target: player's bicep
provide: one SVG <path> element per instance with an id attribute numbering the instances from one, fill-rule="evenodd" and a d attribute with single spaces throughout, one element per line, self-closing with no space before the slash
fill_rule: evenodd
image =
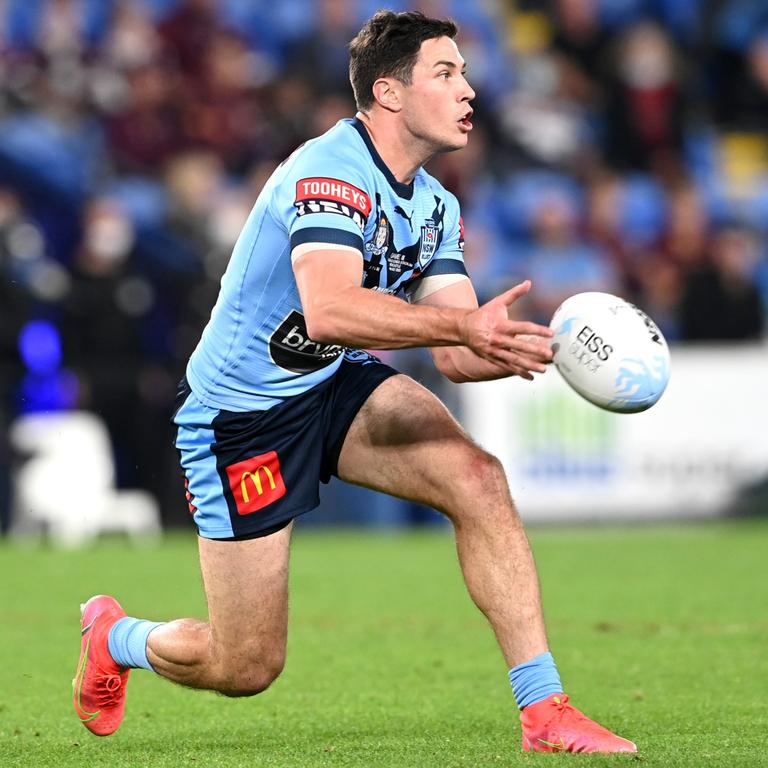
<path id="1" fill-rule="evenodd" d="M 362 281 L 364 232 L 371 207 L 369 194 L 363 189 L 364 181 L 354 168 L 336 169 L 343 178 L 333 178 L 331 174 L 315 176 L 317 167 L 327 167 L 331 159 L 311 154 L 304 159 L 313 167 L 313 174 L 302 175 L 297 180 L 291 210 L 286 212 L 290 241 L 291 259 L 305 317 L 309 328 L 322 312 L 338 300 L 345 290 L 353 286 L 359 287 Z"/>
<path id="2" fill-rule="evenodd" d="M 363 259 L 361 252 L 355 248 L 347 246 L 336 246 L 320 249 L 315 244 L 313 248 L 294 248 L 292 254 L 293 269 L 307 325 L 311 327 L 317 317 L 331 301 L 337 300 L 348 289 L 360 286 L 362 281 Z"/>

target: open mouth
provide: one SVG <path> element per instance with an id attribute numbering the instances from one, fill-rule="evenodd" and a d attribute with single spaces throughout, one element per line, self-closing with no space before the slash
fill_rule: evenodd
<path id="1" fill-rule="evenodd" d="M 466 131 L 472 130 L 472 125 L 471 118 L 474 112 L 470 111 L 458 120 L 459 125 Z"/>

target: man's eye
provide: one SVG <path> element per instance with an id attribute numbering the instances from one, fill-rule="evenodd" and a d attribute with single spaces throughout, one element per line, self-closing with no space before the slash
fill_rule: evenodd
<path id="1" fill-rule="evenodd" d="M 446 79 L 450 77 L 450 73 L 446 71 L 440 73 L 439 77 L 443 77 Z"/>

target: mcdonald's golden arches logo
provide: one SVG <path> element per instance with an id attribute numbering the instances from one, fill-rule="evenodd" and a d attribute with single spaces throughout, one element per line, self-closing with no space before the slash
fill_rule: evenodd
<path id="1" fill-rule="evenodd" d="M 278 455 L 274 450 L 247 459 L 228 466 L 226 470 L 233 498 L 239 515 L 246 515 L 251 514 L 265 507 L 285 495 L 286 489 L 281 472 Z"/>
<path id="2" fill-rule="evenodd" d="M 260 472 L 264 472 L 267 479 L 272 490 L 276 490 L 276 485 L 274 480 L 274 476 L 271 470 L 266 465 L 260 465 L 252 472 L 243 472 L 241 479 L 241 495 L 245 503 L 249 503 L 250 499 L 248 494 L 247 483 L 247 479 L 251 481 L 256 490 L 257 495 L 261 496 L 264 492 L 261 480 Z"/>

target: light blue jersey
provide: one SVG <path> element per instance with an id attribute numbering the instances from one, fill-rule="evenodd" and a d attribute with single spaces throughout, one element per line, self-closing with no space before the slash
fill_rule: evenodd
<path id="1" fill-rule="evenodd" d="M 363 287 L 412 298 L 417 295 L 425 277 L 466 275 L 463 259 L 463 231 L 457 199 L 421 168 L 410 185 L 398 182 L 378 155 L 363 124 L 357 119 L 344 119 L 323 135 L 302 145 L 273 174 L 261 192 L 237 242 L 222 281 L 220 293 L 210 319 L 186 369 L 191 392 L 206 406 L 232 411 L 265 410 L 324 381 L 335 373 L 345 356 L 354 358 L 354 351 L 309 339 L 291 261 L 308 251 L 334 247 L 359 251 L 364 259 Z"/>

